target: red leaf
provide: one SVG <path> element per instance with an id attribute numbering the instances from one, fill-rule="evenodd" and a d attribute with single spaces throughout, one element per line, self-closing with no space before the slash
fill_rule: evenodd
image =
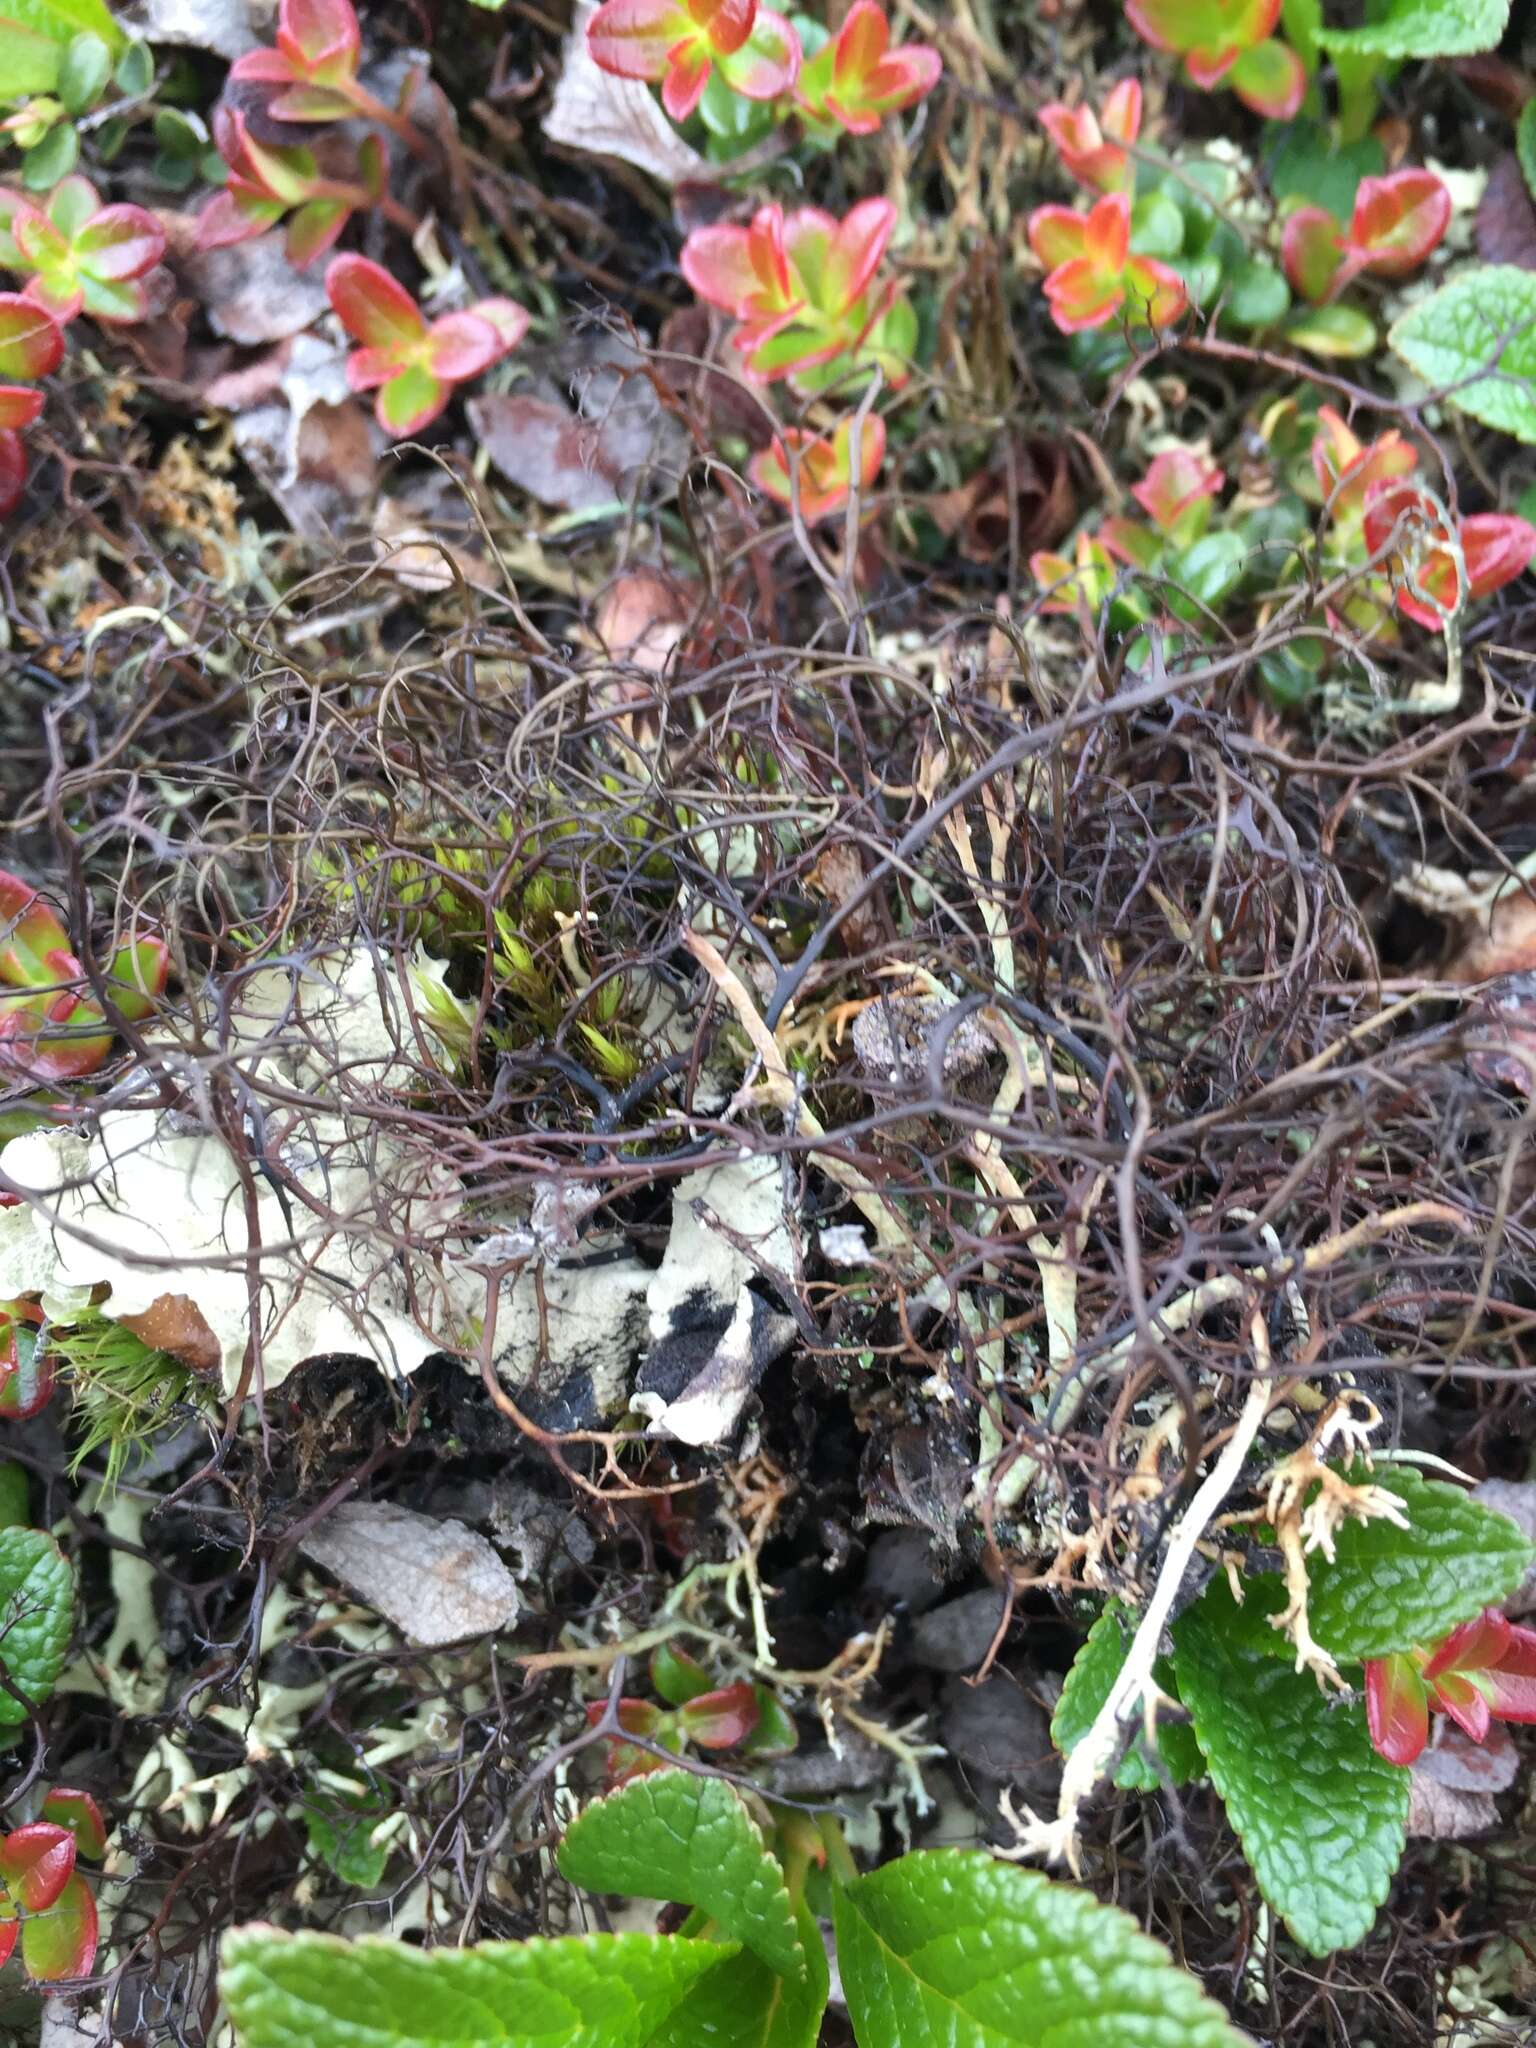
<path id="1" fill-rule="evenodd" d="M 1060 102 L 1040 109 L 1039 118 L 1050 137 L 1066 170 L 1083 184 L 1103 193 L 1130 189 L 1135 175 L 1124 144 L 1135 141 L 1141 121 L 1141 87 L 1135 79 L 1117 84 L 1106 100 L 1101 121 L 1086 104 L 1071 110 Z"/>
<path id="2" fill-rule="evenodd" d="M 0 385 L 0 432 L 13 432 L 32 423 L 42 410 L 44 400 L 41 392 L 26 386 Z"/>
<path id="3" fill-rule="evenodd" d="M 795 304 L 784 238 L 784 216 L 777 204 L 761 207 L 748 228 L 730 224 L 712 224 L 692 230 L 684 244 L 679 262 L 685 279 L 699 297 L 739 318 L 786 311 Z"/>
<path id="4" fill-rule="evenodd" d="M 1082 257 L 1085 243 L 1085 216 L 1061 205 L 1046 205 L 1035 209 L 1028 218 L 1027 233 L 1030 248 L 1040 261 L 1052 268 Z"/>
<path id="5" fill-rule="evenodd" d="M 22 1825 L 0 1840 L 0 1876 L 12 1900 L 31 1913 L 41 1912 L 59 1899 L 75 1866 L 76 1846 L 74 1834 L 66 1827 L 39 1821 Z"/>
<path id="6" fill-rule="evenodd" d="M 530 314 L 512 299 L 497 297 L 476 302 L 469 310 L 497 330 L 503 353 L 509 351 L 523 339 L 530 325 Z"/>
<path id="7" fill-rule="evenodd" d="M 1536 527 L 1518 516 L 1499 514 L 1475 514 L 1461 521 L 1460 536 L 1471 597 L 1484 597 L 1520 576 L 1536 554 Z"/>
<path id="8" fill-rule="evenodd" d="M 700 42 L 678 44 L 670 54 L 662 88 L 662 105 L 670 119 L 680 125 L 686 122 L 695 111 L 707 85 L 713 68 L 713 60 L 706 45 Z"/>
<path id="9" fill-rule="evenodd" d="M 834 229 L 824 270 L 825 292 L 813 292 L 813 300 L 823 311 L 834 313 L 846 310 L 865 291 L 879 265 L 897 221 L 896 207 L 888 200 L 877 198 L 859 202 Z"/>
<path id="10" fill-rule="evenodd" d="M 800 73 L 802 53 L 797 33 L 783 16 L 766 8 L 759 11 L 749 40 L 736 52 L 719 57 L 720 73 L 731 90 L 753 101 L 764 102 L 778 99 L 793 91 Z"/>
<path id="11" fill-rule="evenodd" d="M 1386 176 L 1363 178 L 1358 188 L 1352 218 L 1350 239 L 1375 273 L 1396 278 L 1407 274 L 1422 263 L 1443 238 L 1452 215 L 1451 193 L 1434 173 L 1424 169 L 1405 169 Z"/>
<path id="12" fill-rule="evenodd" d="M 1477 1617 L 1449 1632 L 1422 1665 L 1422 1676 L 1426 1683 L 1432 1683 L 1447 1673 L 1475 1670 L 1497 1665 L 1509 1647 L 1510 1623 L 1499 1610 L 1489 1608 Z"/>
<path id="13" fill-rule="evenodd" d="M 1223 472 L 1191 448 L 1177 448 L 1156 456 L 1141 483 L 1132 486 L 1132 495 L 1157 528 L 1181 547 L 1197 538 L 1208 522 L 1210 503 L 1224 482 Z"/>
<path id="14" fill-rule="evenodd" d="M 1364 1663 L 1368 1728 L 1373 1746 L 1387 1761 L 1400 1765 L 1410 1765 L 1425 1747 L 1429 1728 L 1427 1695 L 1413 1659 L 1403 1652 Z"/>
<path id="15" fill-rule="evenodd" d="M 447 313 L 434 321 L 429 329 L 428 365 L 433 375 L 449 382 L 463 381 L 480 373 L 503 353 L 500 335 L 491 323 L 472 312 Z"/>
<path id="16" fill-rule="evenodd" d="M 334 258 L 326 271 L 325 288 L 333 308 L 349 333 L 372 348 L 397 351 L 397 360 L 403 361 L 405 348 L 426 335 L 426 321 L 411 294 L 380 265 L 364 257 L 350 254 Z"/>
<path id="17" fill-rule="evenodd" d="M 0 519 L 8 518 L 20 502 L 24 492 L 28 468 L 26 452 L 18 434 L 14 430 L 0 428 Z"/>
<path id="18" fill-rule="evenodd" d="M 20 294 L 0 292 L 0 379 L 34 380 L 49 375 L 58 365 L 63 355 L 64 339 L 59 324 L 32 300 Z"/>
<path id="19" fill-rule="evenodd" d="M 278 39 L 284 54 L 303 63 L 312 71 L 337 64 L 360 50 L 360 28 L 350 0 L 281 0 Z"/>
<path id="20" fill-rule="evenodd" d="M 699 1696 L 679 1709 L 676 1718 L 690 1741 L 705 1749 L 727 1749 L 743 1742 L 757 1725 L 760 1710 L 751 1683 L 742 1682 Z"/>
<path id="21" fill-rule="evenodd" d="M 671 53 L 678 43 L 691 36 L 693 26 L 677 0 L 604 0 L 587 26 L 588 51 L 597 67 L 616 76 L 658 82 L 666 76 Z"/>

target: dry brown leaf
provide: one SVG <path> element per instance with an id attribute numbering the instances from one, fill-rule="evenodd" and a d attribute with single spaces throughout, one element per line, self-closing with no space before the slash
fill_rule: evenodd
<path id="1" fill-rule="evenodd" d="M 542 127 L 549 140 L 581 151 L 620 158 L 670 185 L 686 179 L 709 179 L 711 170 L 705 159 L 676 133 L 646 83 L 614 77 L 597 67 L 588 50 L 586 30 L 596 6 L 580 5 L 563 52 L 562 71 Z"/>
<path id="2" fill-rule="evenodd" d="M 151 1347 L 167 1353 L 199 1374 L 213 1375 L 219 1372 L 222 1354 L 218 1339 L 195 1303 L 185 1294 L 166 1293 L 158 1297 L 141 1314 L 120 1316 L 120 1324 Z"/>
<path id="3" fill-rule="evenodd" d="M 1478 253 L 1484 262 L 1506 264 L 1536 270 L 1536 208 L 1516 154 L 1507 151 L 1493 165 L 1476 215 L 1475 228 Z"/>

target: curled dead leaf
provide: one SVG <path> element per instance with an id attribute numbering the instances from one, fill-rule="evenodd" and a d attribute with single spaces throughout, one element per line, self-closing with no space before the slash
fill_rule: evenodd
<path id="1" fill-rule="evenodd" d="M 579 5 L 563 53 L 562 70 L 542 126 L 548 140 L 583 152 L 617 157 L 671 185 L 688 178 L 709 178 L 708 162 L 678 135 L 647 85 L 637 80 L 619 78 L 598 68 L 589 52 L 586 30 L 596 5 Z"/>
<path id="2" fill-rule="evenodd" d="M 212 1376 L 219 1372 L 222 1354 L 218 1338 L 194 1302 L 184 1294 L 165 1293 L 156 1299 L 141 1313 L 119 1317 L 120 1324 L 152 1348 L 163 1351 L 198 1374 Z"/>

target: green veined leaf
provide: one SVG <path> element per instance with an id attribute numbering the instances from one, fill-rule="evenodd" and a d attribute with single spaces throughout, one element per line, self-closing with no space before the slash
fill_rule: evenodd
<path id="1" fill-rule="evenodd" d="M 1462 1488 L 1425 1478 L 1407 1466 L 1381 1464 L 1371 1471 L 1356 1468 L 1346 1475 L 1353 1484 L 1373 1481 L 1403 1499 L 1410 1526 L 1405 1530 L 1384 1519 L 1344 1522 L 1336 1532 L 1335 1558 L 1309 1557 L 1309 1617 L 1315 1639 L 1338 1658 L 1363 1659 L 1438 1640 L 1452 1628 L 1498 1603 L 1520 1583 L 1533 1549 L 1512 1520 L 1474 1501 Z"/>
<path id="2" fill-rule="evenodd" d="M 1421 59 L 1472 54 L 1497 48 L 1508 25 L 1511 0 L 1392 0 L 1382 19 L 1352 30 L 1319 30 L 1316 42 L 1330 54 L 1353 53 L 1391 59 Z"/>
<path id="3" fill-rule="evenodd" d="M 1178 2043 L 1180 2048 L 1241 2048 L 1247 2039 L 1124 1911 L 1099 1904 L 1091 1895 L 975 1851 L 917 1851 L 838 1889 L 833 1898 L 838 1956 L 844 1990 L 860 2048 L 1150 2048 L 1151 2043 Z"/>
<path id="4" fill-rule="evenodd" d="M 1536 274 L 1511 265 L 1492 265 L 1469 270 L 1411 309 L 1396 322 L 1389 334 L 1390 345 L 1431 387 L 1459 386 L 1448 394 L 1448 403 L 1528 444 L 1536 438 Z"/>
<path id="5" fill-rule="evenodd" d="M 489 1943 L 473 1948 L 422 1950 L 400 1941 L 370 1937 L 351 1942 L 318 1933 L 285 1934 L 260 1926 L 232 1931 L 223 1942 L 220 1986 L 241 2048 L 313 2048 L 316 2041 L 346 2041 L 350 2048 L 417 2048 L 429 2042 L 460 2048 L 655 2048 L 661 2030 L 703 1976 L 735 1953 L 731 1946 L 637 1934 Z"/>
<path id="6" fill-rule="evenodd" d="M 74 1597 L 72 1569 L 55 1541 L 44 1532 L 23 1527 L 0 1528 L 0 1658 L 12 1686 L 35 1703 L 47 1699 L 61 1671 L 73 1621 Z M 7 1693 L 0 1693 L 0 1728 L 24 1722 L 28 1716 L 23 1702 Z"/>
<path id="7" fill-rule="evenodd" d="M 726 1783 L 676 1769 L 649 1774 L 589 1805 L 569 1828 L 557 1858 L 566 1880 L 595 1892 L 618 1892 L 634 1897 L 671 1900 L 703 1908 L 726 1935 L 743 1943 L 778 1973 L 799 1977 L 807 1965 L 782 1872 L 740 1796 Z"/>
<path id="8" fill-rule="evenodd" d="M 1404 1845 L 1410 1774 L 1380 1758 L 1370 1744 L 1363 1705 L 1328 1697 L 1310 1675 L 1244 1641 L 1244 1616 L 1220 1577 L 1174 1625 L 1174 1661 L 1183 1701 L 1192 1713 L 1197 1740 L 1264 1897 L 1303 1947 L 1318 1957 L 1364 1940 L 1390 1887 Z"/>
<path id="9" fill-rule="evenodd" d="M 707 1974 L 657 2035 L 654 2048 L 815 2048 L 829 1991 L 829 1970 L 814 1915 L 802 1904 L 797 1913 L 802 1945 L 811 1965 L 800 1980 L 777 1975 L 757 1956 L 745 1951 Z"/>

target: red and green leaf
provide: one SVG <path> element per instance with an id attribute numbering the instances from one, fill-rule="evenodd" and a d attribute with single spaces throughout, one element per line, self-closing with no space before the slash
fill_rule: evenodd
<path id="1" fill-rule="evenodd" d="M 1302 207 L 1288 217 L 1283 231 L 1281 250 L 1283 270 L 1294 292 L 1314 304 L 1326 303 L 1341 289 L 1349 274 L 1345 258 L 1345 239 L 1334 216 L 1322 207 Z"/>
<path id="2" fill-rule="evenodd" d="M 276 48 L 253 51 L 235 61 L 229 76 L 235 80 L 284 88 L 268 101 L 265 112 L 281 120 L 326 121 L 345 118 L 355 110 L 356 76 L 361 48 L 360 29 L 350 0 L 281 0 Z"/>
<path id="3" fill-rule="evenodd" d="M 75 1867 L 76 1841 L 70 1828 L 37 1820 L 14 1829 L 0 1839 L 0 1877 L 11 1900 L 28 1913 L 40 1913 L 60 1898 Z"/>
<path id="4" fill-rule="evenodd" d="M 1366 1661 L 1365 1668 L 1367 1719 L 1372 1745 L 1385 1760 L 1400 1765 L 1412 1764 L 1428 1741 L 1429 1723 L 1428 1696 L 1413 1656 L 1407 1653 L 1396 1653 L 1385 1658 Z"/>
<path id="5" fill-rule="evenodd" d="M 1242 102 L 1264 118 L 1283 121 L 1293 119 L 1300 110 L 1306 92 L 1307 80 L 1304 64 L 1295 51 L 1273 37 L 1242 50 L 1227 75 L 1227 81 Z"/>
<path id="6" fill-rule="evenodd" d="M 689 1741 L 701 1748 L 716 1750 L 733 1748 L 746 1741 L 758 1724 L 759 1709 L 753 1686 L 744 1681 L 699 1696 L 678 1709 L 675 1718 L 679 1728 Z"/>
<path id="7" fill-rule="evenodd" d="M 64 339 L 59 323 L 32 300 L 16 293 L 0 293 L 0 380 L 34 380 L 51 374 L 63 357 Z"/>
<path id="8" fill-rule="evenodd" d="M 364 256 L 349 254 L 334 258 L 326 270 L 325 287 L 330 303 L 348 333 L 371 349 L 392 354 L 397 362 L 404 363 L 409 346 L 425 338 L 427 323 L 414 298 L 385 268 Z"/>
<path id="9" fill-rule="evenodd" d="M 30 1915 L 22 1922 L 21 1951 L 24 1967 L 33 1979 L 44 1983 L 88 1976 L 94 1962 L 98 1936 L 96 1901 L 90 1889 L 78 1872 L 71 1876 L 57 1902 L 40 1914 Z"/>
<path id="10" fill-rule="evenodd" d="M 89 1792 L 72 1787 L 54 1786 L 43 1801 L 42 1818 L 71 1832 L 75 1841 L 77 1854 L 99 1862 L 106 1853 L 107 1831 L 98 1801 Z"/>
<path id="11" fill-rule="evenodd" d="M 1373 273 L 1399 278 L 1418 268 L 1444 237 L 1452 217 L 1451 194 L 1440 178 L 1427 169 L 1407 168 L 1383 177 L 1364 177 L 1357 189 L 1349 240 Z"/>

